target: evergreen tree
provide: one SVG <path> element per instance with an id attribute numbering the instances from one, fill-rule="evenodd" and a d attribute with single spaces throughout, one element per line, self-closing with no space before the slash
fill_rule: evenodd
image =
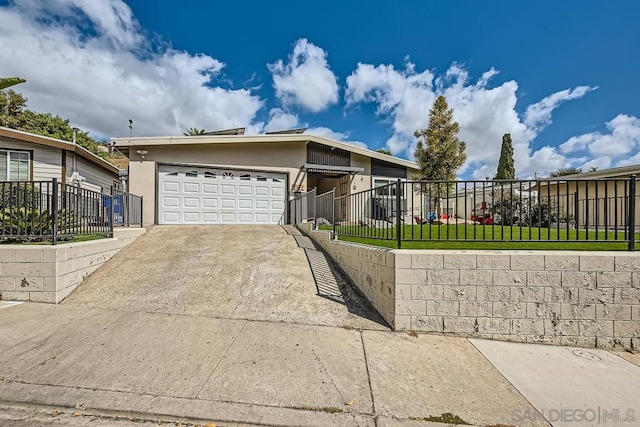
<path id="1" fill-rule="evenodd" d="M 449 108 L 445 97 L 440 95 L 436 100 L 429 114 L 428 128 L 415 131 L 414 135 L 418 140 L 414 155 L 421 172 L 416 178 L 428 181 L 440 181 L 444 180 L 453 182 L 446 184 L 423 184 L 419 191 L 426 194 L 439 207 L 438 202 L 453 188 L 458 169 L 463 165 L 467 158 L 465 151 L 465 143 L 458 138 L 459 126 L 453 119 L 453 110 Z"/>
<path id="2" fill-rule="evenodd" d="M 502 137 L 502 143 L 501 152 L 496 174 L 494 179 L 499 180 L 514 180 L 515 178 L 514 154 L 512 142 L 511 135 L 507 133 Z"/>
<path id="3" fill-rule="evenodd" d="M 182 134 L 185 136 L 195 136 L 202 135 L 206 133 L 205 129 L 201 129 L 193 127 L 188 129 Z"/>
<path id="4" fill-rule="evenodd" d="M 390 155 L 391 157 L 392 153 L 389 149 L 383 147 L 376 150 L 374 151 L 376 151 L 383 154 Z"/>

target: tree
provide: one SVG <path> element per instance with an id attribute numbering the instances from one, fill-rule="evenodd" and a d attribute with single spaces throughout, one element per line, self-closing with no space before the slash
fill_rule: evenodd
<path id="1" fill-rule="evenodd" d="M 380 153 L 392 156 L 393 155 L 391 151 L 388 149 L 383 147 L 376 150 L 375 151 Z"/>
<path id="2" fill-rule="evenodd" d="M 202 135 L 206 133 L 205 129 L 201 129 L 192 127 L 192 128 L 187 129 L 186 132 L 183 133 L 184 136 L 193 136 Z"/>
<path id="3" fill-rule="evenodd" d="M 59 139 L 70 141 L 74 140 L 74 131 L 76 143 L 97 155 L 104 158 L 110 157 L 106 154 L 98 149 L 99 143 L 86 132 L 72 127 L 69 120 L 46 113 L 39 113 L 27 109 L 27 99 L 21 94 L 9 89 L 9 90 L 0 91 L 0 126 L 3 126 L 27 132 Z"/>
<path id="4" fill-rule="evenodd" d="M 550 173 L 549 177 L 551 178 L 565 176 L 570 175 L 579 174 L 583 172 L 581 168 L 568 167 L 570 168 L 561 168 L 557 170 Z"/>
<path id="5" fill-rule="evenodd" d="M 449 108 L 445 97 L 440 95 L 436 100 L 429 114 L 428 128 L 416 130 L 414 135 L 418 140 L 414 155 L 421 172 L 417 178 L 421 180 L 432 181 L 450 181 L 452 182 L 439 184 L 427 183 L 423 184 L 418 191 L 428 194 L 439 209 L 439 200 L 443 197 L 453 188 L 458 169 L 463 165 L 467 158 L 465 151 L 466 144 L 458 138 L 459 126 L 453 119 L 453 110 Z"/>
<path id="6" fill-rule="evenodd" d="M 507 133 L 502 137 L 502 143 L 501 152 L 496 174 L 494 179 L 499 180 L 515 180 L 515 170 L 513 154 L 514 154 L 512 142 L 511 135 Z"/>
<path id="7" fill-rule="evenodd" d="M 0 90 L 22 83 L 26 82 L 26 80 L 22 78 L 14 77 L 12 78 L 0 78 Z"/>

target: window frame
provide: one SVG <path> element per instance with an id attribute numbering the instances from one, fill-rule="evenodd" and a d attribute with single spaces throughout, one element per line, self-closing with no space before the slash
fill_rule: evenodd
<path id="1" fill-rule="evenodd" d="M 34 154 L 33 150 L 29 150 L 9 148 L 0 147 L 0 152 L 6 153 L 6 176 L 0 176 L 0 181 L 8 181 L 27 182 L 33 180 L 33 158 Z M 17 179 L 13 180 L 10 178 L 11 174 L 11 153 L 15 153 L 22 154 L 26 153 L 28 155 L 27 164 L 27 179 L 23 180 Z"/>

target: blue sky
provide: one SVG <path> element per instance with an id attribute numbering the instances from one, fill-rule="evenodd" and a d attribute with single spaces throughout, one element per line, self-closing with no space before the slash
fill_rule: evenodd
<path id="1" fill-rule="evenodd" d="M 400 157 L 411 158 L 414 143 L 413 130 L 426 124 L 428 111 L 435 96 L 445 93 L 461 126 L 461 137 L 467 142 L 469 161 L 460 175 L 479 178 L 495 173 L 502 133 L 510 132 L 514 138 L 517 171 L 522 177 L 568 166 L 607 168 L 640 162 L 640 86 L 636 82 L 640 72 L 640 3 L 635 1 L 493 2 L 354 1 L 348 2 L 217 2 L 201 0 L 170 1 L 72 0 L 0 0 L 0 74 L 25 76 L 29 82 L 19 88 L 29 97 L 31 107 L 71 118 L 73 123 L 103 137 L 127 135 L 127 119 L 133 118 L 137 135 L 178 134 L 186 127 L 196 126 L 211 130 L 244 125 L 251 134 L 284 127 L 307 126 L 311 132 L 375 149 L 386 145 Z"/>

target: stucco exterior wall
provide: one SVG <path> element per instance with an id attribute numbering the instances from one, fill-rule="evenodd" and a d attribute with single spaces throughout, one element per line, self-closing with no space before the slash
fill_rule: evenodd
<path id="1" fill-rule="evenodd" d="M 75 243 L 53 245 L 0 245 L 0 299 L 52 303 L 59 303 L 65 298 L 90 274 L 107 261 L 123 248 L 145 232 L 142 228 L 114 229 L 114 238 Z"/>
<path id="2" fill-rule="evenodd" d="M 157 146 L 149 147 L 144 159 L 134 151 L 130 153 L 129 178 L 129 186 L 130 192 L 144 197 L 144 224 L 149 225 L 155 222 L 156 165 L 166 163 L 220 167 L 235 169 L 245 169 L 260 170 L 284 173 L 289 174 L 289 191 L 307 191 L 306 173 L 301 170 L 306 161 L 306 145 L 296 143 L 272 143 L 268 144 L 254 143 L 239 143 L 237 144 L 183 145 L 175 146 Z"/>

